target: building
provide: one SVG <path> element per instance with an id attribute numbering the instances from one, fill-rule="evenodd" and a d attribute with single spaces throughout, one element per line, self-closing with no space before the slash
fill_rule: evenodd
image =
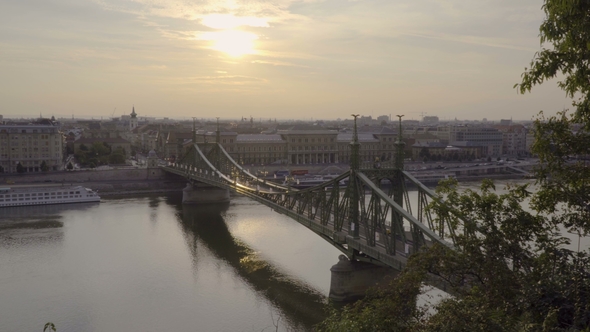
<path id="1" fill-rule="evenodd" d="M 422 120 L 423 124 L 426 126 L 435 126 L 439 124 L 439 120 L 438 116 L 424 116 Z"/>
<path id="2" fill-rule="evenodd" d="M 138 127 L 138 122 L 137 115 L 135 111 L 134 106 L 132 109 L 132 113 L 130 114 L 129 125 L 129 131 L 133 131 L 134 129 Z"/>
<path id="3" fill-rule="evenodd" d="M 229 151 L 229 148 L 233 148 L 222 142 L 222 145 L 234 160 L 242 164 L 262 164 L 266 165 L 271 164 L 287 164 L 286 149 L 286 142 L 279 134 L 241 134 L 236 136 L 236 145 L 237 151 Z"/>
<path id="4" fill-rule="evenodd" d="M 412 145 L 412 156 L 413 160 L 441 161 L 444 160 L 472 160 L 480 157 L 481 149 L 476 146 L 464 146 L 460 147 L 456 146 L 452 146 L 439 142 L 417 142 Z"/>
<path id="5" fill-rule="evenodd" d="M 279 131 L 287 147 L 288 151 L 287 157 L 292 165 L 311 164 L 321 164 L 336 163 L 340 162 L 338 158 L 339 151 L 338 150 L 337 138 L 338 132 L 333 130 L 295 130 Z"/>
<path id="6" fill-rule="evenodd" d="M 498 125 L 493 127 L 502 132 L 503 140 L 502 153 L 506 155 L 513 156 L 524 156 L 529 154 L 529 150 L 527 150 L 527 132 L 526 128 L 522 125 Z M 511 121 L 509 120 L 501 120 L 504 121 Z"/>
<path id="7" fill-rule="evenodd" d="M 457 147 L 470 148 L 478 148 L 480 151 L 479 155 L 484 156 L 499 156 L 502 154 L 503 138 L 503 133 L 494 128 L 477 126 L 457 125 L 452 125 L 448 126 L 439 126 L 436 133 L 439 138 L 440 142 Z"/>
<path id="8" fill-rule="evenodd" d="M 308 165 L 346 163 L 350 162 L 350 143 L 352 139 L 352 132 L 339 132 L 335 130 L 319 129 L 315 126 L 304 129 L 300 126 L 290 126 L 271 133 L 244 134 L 232 131 L 220 131 L 218 139 L 216 131 L 197 130 L 193 133 L 165 132 L 160 131 L 157 136 L 156 143 L 156 150 L 162 158 L 173 160 L 187 152 L 195 141 L 205 150 L 219 139 L 219 143 L 234 160 L 243 165 L 268 165 L 275 164 Z M 373 164 L 376 159 L 384 161 L 392 160 L 395 155 L 396 132 L 390 128 L 382 126 L 367 126 L 359 127 L 360 154 L 361 162 Z"/>
<path id="9" fill-rule="evenodd" d="M 18 123 L 0 125 L 0 166 L 2 172 L 12 173 L 16 173 L 18 164 L 21 164 L 23 172 L 41 172 L 43 163 L 47 166 L 47 170 L 57 171 L 63 169 L 64 138 L 57 123 L 48 119 L 42 119 L 35 123 L 20 124 Z"/>

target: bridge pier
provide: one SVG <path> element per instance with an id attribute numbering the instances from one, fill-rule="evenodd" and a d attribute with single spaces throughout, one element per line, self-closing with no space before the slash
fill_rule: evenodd
<path id="1" fill-rule="evenodd" d="M 203 183 L 198 183 L 194 184 L 188 183 L 186 187 L 183 190 L 183 197 L 182 204 L 202 204 L 221 203 L 225 203 L 230 201 L 229 190 L 220 188 Z"/>
<path id="2" fill-rule="evenodd" d="M 339 302 L 352 302 L 364 297 L 368 289 L 375 286 L 387 276 L 395 277 L 399 273 L 391 268 L 384 267 L 364 262 L 356 261 L 351 261 L 344 255 L 340 255 L 338 263 L 331 267 L 331 281 L 329 297 L 332 301 Z"/>

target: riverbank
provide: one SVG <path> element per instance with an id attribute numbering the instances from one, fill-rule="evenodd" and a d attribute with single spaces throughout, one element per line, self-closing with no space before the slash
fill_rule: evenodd
<path id="1" fill-rule="evenodd" d="M 186 179 L 168 174 L 158 169 L 112 169 L 110 170 L 94 170 L 70 172 L 64 171 L 60 172 L 13 174 L 4 174 L 0 179 L 1 183 L 0 186 L 19 187 L 74 186 L 80 185 L 98 191 L 101 196 L 125 195 L 170 192 L 181 191 L 186 185 Z"/>
<path id="2" fill-rule="evenodd" d="M 112 169 L 108 170 L 94 170 L 70 172 L 66 171 L 58 172 L 14 174 L 4 174 L 0 178 L 0 186 L 18 187 L 23 186 L 51 186 L 80 185 L 90 188 L 99 192 L 101 196 L 113 196 L 158 193 L 181 191 L 186 185 L 186 180 L 180 177 L 166 173 L 159 169 Z M 427 186 L 436 186 L 440 180 L 450 176 L 454 177 L 460 182 L 467 182 L 480 181 L 484 179 L 501 180 L 519 180 L 525 178 L 525 174 L 517 173 L 500 172 L 498 168 L 481 170 L 471 169 L 467 171 L 455 172 L 432 170 L 427 172 L 411 171 L 414 176 Z M 330 166 L 315 166 L 309 169 L 311 174 L 339 174 L 347 170 L 344 165 L 332 165 Z M 265 178 L 269 180 L 282 182 L 282 179 L 275 179 L 273 174 L 267 174 Z M 251 170 L 253 174 L 264 169 L 264 168 L 259 167 Z"/>

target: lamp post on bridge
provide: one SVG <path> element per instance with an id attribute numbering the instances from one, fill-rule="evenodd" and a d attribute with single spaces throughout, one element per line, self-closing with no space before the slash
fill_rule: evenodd
<path id="1" fill-rule="evenodd" d="M 357 182 L 357 173 L 359 169 L 359 153 L 360 145 L 358 140 L 357 123 L 358 114 L 351 114 L 354 118 L 354 128 L 352 142 L 350 143 L 351 151 L 349 184 L 351 196 L 349 200 L 349 233 L 353 238 L 358 239 L 359 237 L 359 203 L 360 199 Z"/>
<path id="2" fill-rule="evenodd" d="M 216 136 L 216 143 L 220 143 L 220 134 L 219 121 L 220 117 L 216 117 L 217 121 Z"/>
<path id="3" fill-rule="evenodd" d="M 402 171 L 404 166 L 404 150 L 405 142 L 403 142 L 402 129 L 402 117 L 405 115 L 396 115 L 399 119 L 399 126 L 398 139 L 396 143 L 395 142 L 397 155 L 396 158 L 395 166 L 397 170 Z"/>
<path id="4" fill-rule="evenodd" d="M 198 143 L 196 141 L 196 124 L 195 126 L 196 117 L 192 117 L 193 121 L 193 125 L 192 136 L 193 144 L 194 144 Z"/>

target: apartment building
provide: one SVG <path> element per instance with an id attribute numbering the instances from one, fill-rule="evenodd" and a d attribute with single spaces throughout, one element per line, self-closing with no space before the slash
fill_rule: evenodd
<path id="1" fill-rule="evenodd" d="M 527 132 L 526 128 L 522 125 L 498 125 L 493 127 L 503 133 L 503 140 L 502 153 L 506 155 L 515 156 L 523 156 L 528 154 L 527 146 L 526 142 L 527 136 Z"/>
<path id="2" fill-rule="evenodd" d="M 64 138 L 57 123 L 48 119 L 43 119 L 35 123 L 9 123 L 0 125 L 0 166 L 2 172 L 11 173 L 16 173 L 18 164 L 21 163 L 23 172 L 38 172 L 42 171 L 42 165 L 44 161 L 47 169 L 55 171 L 63 169 Z"/>

